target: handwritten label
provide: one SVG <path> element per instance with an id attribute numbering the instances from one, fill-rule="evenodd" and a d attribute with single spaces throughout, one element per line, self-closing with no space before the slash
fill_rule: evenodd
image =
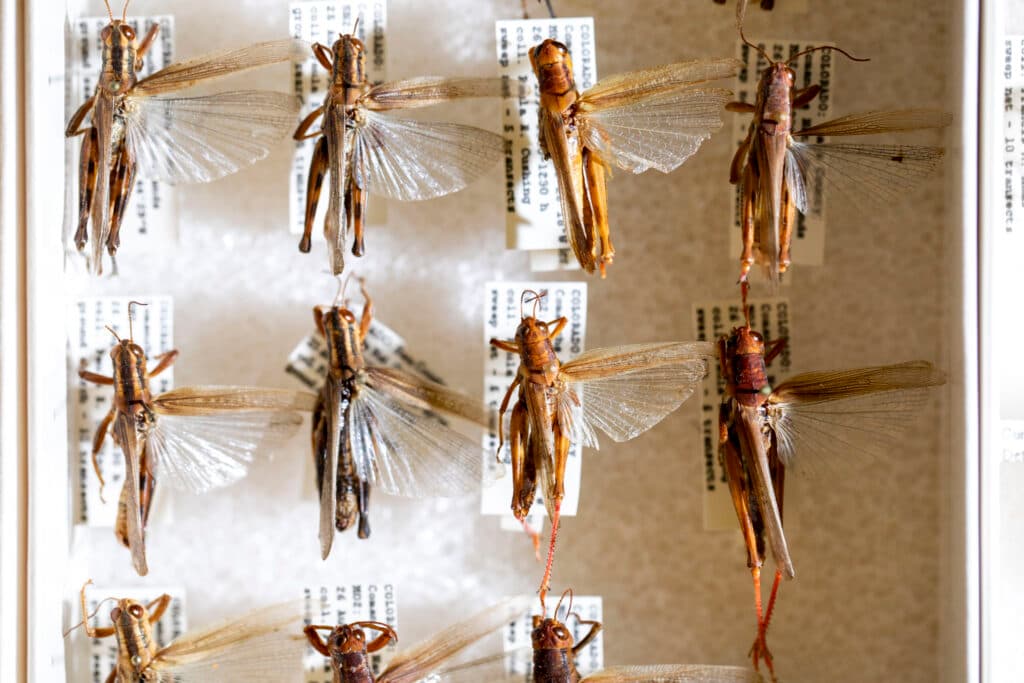
<path id="1" fill-rule="evenodd" d="M 524 289 L 548 293 L 537 302 L 537 318 L 546 322 L 565 316 L 569 321 L 563 331 L 554 341 L 554 347 L 561 361 L 565 362 L 579 355 L 585 347 L 587 285 L 583 282 L 491 282 L 486 285 L 484 339 L 488 349 L 484 364 L 484 399 L 492 414 L 490 430 L 483 438 L 485 481 L 496 481 L 483 489 L 480 513 L 487 515 L 509 515 L 512 496 L 512 481 L 509 449 L 505 446 L 500 455 L 505 466 L 505 477 L 498 478 L 496 454 L 498 445 L 497 423 L 499 407 L 506 392 L 516 377 L 520 360 L 518 355 L 497 349 L 489 344 L 490 339 L 512 340 L 521 319 L 520 301 Z M 562 502 L 561 515 L 575 516 L 578 504 L 581 476 L 581 446 L 574 443 L 570 449 L 565 475 L 565 497 Z M 537 496 L 531 515 L 544 516 L 543 492 L 538 485 Z M 506 423 L 517 396 L 515 391 L 506 412 Z M 533 302 L 526 305 L 528 315 L 533 312 Z M 506 528 L 522 529 L 518 522 L 514 525 L 508 524 Z"/>
<path id="2" fill-rule="evenodd" d="M 834 86 L 834 71 L 836 56 L 829 51 L 816 51 L 798 58 L 792 66 L 796 73 L 796 90 L 818 83 L 822 88 L 818 96 L 807 105 L 794 112 L 793 130 L 799 130 L 831 119 L 831 96 Z M 792 263 L 819 265 L 824 264 L 825 232 L 825 197 L 809 193 L 807 214 L 798 213 L 793 233 L 791 252 Z M 738 56 L 743 65 L 738 74 L 735 88 L 737 100 L 753 104 L 756 100 L 758 80 L 769 64 L 757 51 L 740 42 Z M 781 60 L 810 47 L 830 44 L 826 42 L 781 40 L 758 41 L 758 45 L 776 60 Z M 742 250 L 740 184 L 734 185 L 730 253 L 737 258 Z M 734 146 L 738 148 L 748 134 L 752 115 L 737 115 L 732 117 Z"/>
<path id="3" fill-rule="evenodd" d="M 366 62 L 367 74 L 374 84 L 382 83 L 386 76 L 386 46 L 387 4 L 384 0 L 351 0 L 339 1 L 290 2 L 289 28 L 291 36 L 311 43 L 318 42 L 330 49 L 341 35 L 351 34 L 358 18 L 355 35 L 367 47 Z M 289 208 L 289 231 L 294 234 L 301 234 L 304 228 L 309 167 L 316 137 L 296 143 L 290 177 Z M 331 81 L 331 75 L 311 53 L 305 62 L 293 66 L 293 88 L 301 103 L 301 114 L 303 118 L 322 105 Z M 368 207 L 367 222 L 379 224 L 386 220 L 383 201 L 374 202 L 371 197 Z M 318 234 L 322 225 L 328 200 L 326 190 L 321 196 L 313 233 Z M 307 132 L 314 133 L 321 129 L 321 121 L 317 119 Z"/>
<path id="4" fill-rule="evenodd" d="M 736 516 L 729 491 L 725 469 L 719 457 L 719 409 L 724 393 L 724 382 L 719 364 L 714 362 L 703 387 L 701 409 L 702 436 L 705 471 L 704 498 L 704 530 L 736 530 Z M 696 303 L 693 312 L 697 340 L 714 342 L 743 323 L 742 306 L 736 302 Z M 791 322 L 788 299 L 773 298 L 749 301 L 751 327 L 761 333 L 768 343 L 784 338 L 789 339 Z M 769 379 L 773 384 L 789 376 L 792 371 L 792 344 L 789 341 L 768 367 Z"/>
<path id="5" fill-rule="evenodd" d="M 164 593 L 171 596 L 170 604 L 160 620 L 153 624 L 153 632 L 158 648 L 166 646 L 184 634 L 187 628 L 185 609 L 185 588 L 176 586 L 163 589 L 153 587 L 141 588 L 114 588 L 89 586 L 86 593 L 86 604 L 90 613 L 96 610 L 100 603 L 107 598 L 130 598 L 147 606 L 151 614 L 156 602 Z M 117 638 L 113 636 L 107 638 L 96 638 L 89 640 L 88 651 L 89 664 L 88 679 L 93 683 L 105 683 L 111 671 L 116 668 L 118 652 Z M 116 603 L 107 601 L 109 609 L 99 610 L 91 622 L 93 626 L 99 628 L 112 626 L 109 615 Z M 73 614 L 80 606 L 72 609 Z"/>
<path id="6" fill-rule="evenodd" d="M 352 584 L 306 588 L 303 593 L 303 616 L 305 625 L 320 625 L 333 627 L 359 621 L 374 621 L 386 623 L 398 631 L 396 593 L 392 584 L 367 584 Z M 330 660 L 308 646 L 304 659 L 305 683 L 333 683 L 334 679 Z M 378 675 L 397 650 L 396 642 L 391 642 L 386 648 L 368 656 L 374 675 Z M 319 631 L 322 638 L 327 639 L 330 631 Z M 376 636 L 376 632 L 371 631 L 367 634 L 370 639 Z"/>
<path id="7" fill-rule="evenodd" d="M 102 44 L 100 33 L 110 22 L 109 16 L 81 17 L 72 21 L 72 47 L 68 66 L 67 115 L 68 121 L 79 106 L 94 94 L 102 67 Z M 172 186 L 139 176 L 131 196 L 131 202 L 121 228 L 122 239 L 155 233 L 174 239 L 177 229 L 177 209 Z M 137 72 L 140 79 L 173 63 L 175 34 L 173 17 L 169 15 L 157 15 L 146 17 L 128 17 L 128 24 L 132 26 L 140 42 L 155 23 L 160 26 L 155 40 L 144 57 L 142 68 Z M 74 188 L 73 210 L 69 213 L 67 231 L 73 234 L 78 222 L 77 198 L 78 158 L 82 139 L 79 135 L 68 142 L 74 149 L 68 176 L 75 179 Z M 82 125 L 87 125 L 90 119 L 86 118 Z"/>
<path id="8" fill-rule="evenodd" d="M 504 642 L 504 652 L 516 654 L 506 659 L 506 673 L 518 680 L 533 681 L 531 633 L 533 629 L 533 616 L 536 610 L 529 610 L 505 631 Z M 576 657 L 576 665 L 581 675 L 585 676 L 604 668 L 603 645 L 603 634 L 599 633 Z M 573 613 L 578 614 L 582 620 L 602 622 L 603 618 L 603 605 L 601 596 L 585 596 L 575 595 L 572 600 Z M 580 624 L 580 619 L 568 617 L 568 600 L 565 600 L 555 616 L 572 632 L 574 642 L 580 642 L 587 634 L 592 626 L 588 624 Z"/>
<path id="9" fill-rule="evenodd" d="M 512 83 L 522 86 L 522 96 L 514 86 L 508 90 L 517 95 L 504 100 L 503 127 L 506 149 L 506 180 L 507 246 L 512 249 L 556 251 L 568 247 L 558 193 L 556 173 L 550 161 L 545 159 L 540 147 L 538 131 L 539 88 L 530 64 L 529 51 L 545 39 L 552 38 L 564 43 L 571 51 L 577 88 L 582 92 L 591 87 L 597 79 L 595 38 L 593 17 L 578 18 L 519 20 L 504 20 L 496 22 L 497 56 L 500 74 Z M 560 259 L 544 256 L 535 261 L 531 257 L 531 266 L 536 270 L 568 269 L 577 267 L 575 258 Z"/>
<path id="10" fill-rule="evenodd" d="M 149 304 L 145 306 L 133 306 L 132 338 L 146 353 L 150 371 L 157 364 L 156 356 L 172 349 L 173 327 L 173 302 L 169 296 L 147 297 L 134 296 L 89 298 L 78 301 L 72 309 L 69 327 L 72 332 L 70 355 L 72 364 L 70 377 L 72 398 L 69 404 L 76 441 L 72 454 L 72 475 L 75 479 L 73 509 L 76 523 L 94 526 L 113 526 L 116 519 L 118 499 L 124 480 L 124 459 L 109 430 L 97 455 L 97 462 L 106 482 L 103 501 L 100 497 L 100 486 L 92 465 L 91 457 L 94 434 L 113 406 L 114 387 L 94 384 L 78 377 L 77 371 L 83 359 L 88 370 L 111 378 L 113 370 L 110 352 L 117 341 L 106 326 L 111 327 L 121 339 L 129 339 L 128 305 L 131 300 Z M 153 397 L 169 390 L 173 382 L 173 365 L 151 380 L 150 389 Z M 151 519 L 167 519 L 165 496 L 157 492 Z"/>

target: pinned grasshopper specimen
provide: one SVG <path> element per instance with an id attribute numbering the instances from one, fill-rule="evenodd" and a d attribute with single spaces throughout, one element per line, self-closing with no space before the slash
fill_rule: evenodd
<path id="1" fill-rule="evenodd" d="M 353 35 L 342 35 L 331 48 L 316 42 L 311 48 L 318 62 L 331 73 L 331 84 L 323 104 L 305 118 L 294 133 L 294 140 L 317 138 L 309 169 L 304 230 L 298 249 L 309 253 L 313 224 L 325 175 L 330 175 L 329 199 L 324 228 L 333 274 L 342 274 L 348 230 L 354 233 L 352 253 L 358 257 L 364 254 L 364 223 L 368 196 L 374 193 L 398 200 L 426 200 L 459 191 L 494 165 L 504 155 L 501 135 L 469 126 L 443 122 L 427 122 L 391 116 L 392 111 L 419 108 L 466 98 L 502 96 L 501 79 L 420 77 L 373 86 L 367 81 L 365 45 Z M 317 119 L 321 119 L 320 129 L 310 131 Z"/>
<path id="2" fill-rule="evenodd" d="M 783 528 L 783 498 L 786 468 L 793 466 L 798 449 L 805 452 L 804 458 L 820 458 L 885 446 L 907 423 L 915 410 L 927 397 L 927 389 L 945 384 L 945 374 L 924 361 L 840 371 L 806 373 L 789 379 L 772 388 L 768 380 L 767 363 L 781 350 L 784 339 L 768 347 L 761 335 L 744 325 L 719 341 L 719 356 L 727 394 L 720 410 L 720 456 L 724 461 L 729 487 L 747 550 L 754 585 L 758 630 L 751 654 L 756 668 L 762 658 L 774 678 L 774 663 L 765 639 L 781 578 L 796 576 Z M 760 573 L 769 550 L 777 568 L 767 608 L 762 610 Z"/>
<path id="3" fill-rule="evenodd" d="M 140 80 L 136 74 L 160 27 L 155 24 L 139 43 L 134 29 L 126 22 L 128 0 L 121 19 L 115 19 L 109 5 L 110 24 L 102 30 L 102 70 L 95 92 L 72 116 L 65 131 L 67 137 L 82 136 L 79 175 L 79 217 L 74 242 L 80 252 L 92 240 L 90 268 L 101 274 L 103 249 L 113 258 L 120 244 L 120 230 L 137 176 L 172 182 L 209 182 L 232 173 L 266 156 L 272 144 L 284 137 L 298 112 L 298 103 L 291 94 L 266 91 L 236 91 L 184 98 L 178 91 L 224 76 L 289 60 L 298 52 L 295 40 L 270 41 L 243 48 L 219 51 L 169 66 Z"/>
<path id="4" fill-rule="evenodd" d="M 499 408 L 499 455 L 505 444 L 504 416 L 517 389 L 519 393 L 511 412 L 508 437 L 513 479 L 512 511 L 521 522 L 533 506 L 539 477 L 543 488 L 543 499 L 551 521 L 551 542 L 541 591 L 542 603 L 550 577 L 561 504 L 564 494 L 564 476 L 571 443 L 598 448 L 597 431 L 602 431 L 618 443 L 629 440 L 653 427 L 688 398 L 708 372 L 707 360 L 715 355 L 713 344 L 677 342 L 641 344 L 589 351 L 562 365 L 551 342 L 568 324 L 564 317 L 544 323 L 536 318 L 536 306 L 543 294 L 525 290 L 521 300 L 522 318 L 513 341 L 490 340 L 493 347 L 521 356 L 519 370 Z M 525 316 L 526 297 L 534 303 L 533 315 Z"/>
<path id="5" fill-rule="evenodd" d="M 576 661 L 578 656 L 596 637 L 602 628 L 601 622 L 585 620 L 572 611 L 572 592 L 566 590 L 551 617 L 534 615 L 531 639 L 532 649 L 532 682 L 537 683 L 759 683 L 762 679 L 753 669 L 740 667 L 697 665 L 658 665 L 609 667 L 585 676 L 578 671 Z M 441 672 L 438 680 L 447 683 L 458 683 L 483 680 L 510 683 L 515 680 L 522 680 L 522 676 L 514 677 L 508 674 L 480 674 L 490 663 L 520 653 L 514 650 L 503 658 L 486 658 Z M 589 627 L 585 635 L 576 643 L 568 622 L 575 616 L 580 627 Z M 561 607 L 566 595 L 570 596 L 568 608 L 563 612 Z"/>
<path id="6" fill-rule="evenodd" d="M 302 665 L 303 640 L 295 635 L 301 620 L 300 609 L 289 605 L 279 605 L 260 609 L 235 620 L 227 621 L 201 632 L 187 634 L 162 647 L 157 641 L 152 630 L 171 604 L 171 596 L 166 593 L 147 605 L 128 598 L 107 598 L 117 603 L 110 613 L 111 626 L 93 627 L 86 607 L 86 583 L 81 592 L 82 623 L 89 638 L 117 637 L 117 666 L 106 679 L 107 683 L 132 683 L 173 681 L 177 683 L 233 683 L 237 681 L 252 683 L 278 683 L 283 680 L 292 680 Z"/>
<path id="7" fill-rule="evenodd" d="M 576 657 L 597 635 L 602 627 L 600 622 L 581 619 L 578 614 L 572 612 L 572 592 L 567 590 L 570 600 L 566 619 L 575 616 L 581 625 L 591 627 L 588 632 L 577 644 L 565 623 L 558 619 L 559 607 L 551 618 L 534 615 L 532 636 L 533 656 L 533 682 L 538 683 L 755 683 L 761 679 L 754 671 L 746 668 L 726 666 L 688 665 L 659 665 L 610 667 L 583 677 L 576 669 Z"/>
<path id="8" fill-rule="evenodd" d="M 530 597 L 518 597 L 503 601 L 464 621 L 441 631 L 427 640 L 396 655 L 381 674 L 375 677 L 370 664 L 369 655 L 398 640 L 396 632 L 387 624 L 376 622 L 359 622 L 337 626 L 309 625 L 304 630 L 309 643 L 318 653 L 330 658 L 334 674 L 334 683 L 412 683 L 422 680 L 437 680 L 430 677 L 446 663 L 465 649 L 487 635 L 504 627 L 528 610 Z M 376 635 L 369 640 L 365 630 L 373 631 Z M 327 638 L 322 637 L 319 631 L 329 631 Z"/>
<path id="9" fill-rule="evenodd" d="M 733 102 L 726 107 L 730 111 L 753 114 L 749 132 L 734 155 L 730 170 L 730 183 L 740 185 L 742 248 L 740 281 L 746 281 L 749 270 L 756 261 L 764 264 L 770 284 L 775 287 L 791 262 L 791 245 L 797 212 L 807 212 L 808 198 L 824 192 L 823 181 L 841 192 L 874 204 L 896 201 L 936 169 L 944 155 L 943 148 L 909 145 L 815 142 L 814 138 L 870 135 L 946 127 L 951 121 L 951 114 L 925 108 L 867 112 L 845 116 L 794 131 L 794 112 L 812 102 L 822 89 L 818 83 L 797 91 L 792 63 L 802 55 L 819 50 L 834 50 L 854 61 L 861 61 L 841 49 L 827 46 L 814 47 L 793 55 L 784 61 L 773 61 L 764 49 L 748 41 L 741 30 L 745 3 L 739 2 L 736 19 L 743 43 L 758 52 L 769 63 L 759 79 L 755 103 Z"/>
<path id="10" fill-rule="evenodd" d="M 320 500 L 320 538 L 322 558 L 329 556 L 336 528 L 341 532 L 358 523 L 359 538 L 370 537 L 368 514 L 370 490 L 375 486 L 390 494 L 416 498 L 454 496 L 480 489 L 483 471 L 480 443 L 455 431 L 436 416 L 455 417 L 485 426 L 487 414 L 482 404 L 441 385 L 392 368 L 367 365 L 362 351 L 373 317 L 372 300 L 363 287 L 364 307 L 360 319 L 344 305 L 319 306 L 314 309 L 315 324 L 328 343 L 329 369 L 314 410 L 312 440 Z"/>
<path id="11" fill-rule="evenodd" d="M 610 237 L 606 184 L 614 166 L 637 174 L 653 168 L 667 174 L 687 160 L 722 122 L 721 110 L 732 94 L 726 89 L 708 87 L 706 83 L 735 75 L 740 63 L 734 59 L 693 60 L 605 78 L 582 94 L 576 89 L 570 52 L 565 45 L 549 38 L 530 50 L 530 59 L 540 90 L 539 136 L 545 156 L 551 158 L 557 177 L 566 236 L 582 268 L 589 273 L 599 267 L 603 277 L 615 253 Z"/>
<path id="12" fill-rule="evenodd" d="M 122 339 L 111 330 L 117 341 L 110 353 L 113 364 L 112 378 L 88 370 L 81 366 L 78 377 L 95 384 L 114 386 L 113 405 L 95 433 L 92 456 L 93 465 L 102 487 L 104 482 L 96 457 L 109 430 L 125 458 L 125 477 L 119 503 L 115 534 L 131 552 L 134 567 L 140 575 L 148 574 L 144 536 L 158 481 L 165 479 L 170 486 L 200 492 L 229 484 L 244 476 L 256 450 L 265 442 L 281 442 L 296 432 L 302 421 L 301 412 L 313 409 L 312 394 L 283 390 L 230 386 L 181 387 L 153 397 L 148 382 L 173 364 L 179 355 L 176 349 L 153 358 L 159 362 L 149 371 L 145 352 L 132 338 Z M 129 330 L 131 326 L 131 303 L 129 307 Z"/>

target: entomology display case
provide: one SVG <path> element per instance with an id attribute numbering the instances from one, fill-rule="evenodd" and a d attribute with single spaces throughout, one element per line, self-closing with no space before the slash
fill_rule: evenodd
<path id="1" fill-rule="evenodd" d="M 534 591 L 543 569 L 522 529 L 497 515 L 481 515 L 481 495 L 423 501 L 373 495 L 370 539 L 339 533 L 329 558 L 320 560 L 317 497 L 307 424 L 236 484 L 199 495 L 161 490 L 147 540 L 150 574 L 140 578 L 109 528 L 119 485 L 109 484 L 103 507 L 86 457 L 97 393 L 77 381 L 78 361 L 109 341 L 101 324 L 127 327 L 127 301 L 141 301 L 134 329 L 158 351 L 177 348 L 172 385 L 247 385 L 297 389 L 307 386 L 314 306 L 330 304 L 336 294 L 317 220 L 311 254 L 300 253 L 294 226 L 306 159 L 291 140 L 280 141 L 265 160 L 219 181 L 193 185 L 139 184 L 114 276 L 90 277 L 64 239 L 76 197 L 77 141 L 66 143 L 61 133 L 89 78 L 83 56 L 106 8 L 93 0 L 30 4 L 21 13 L 25 158 L 3 160 L 21 182 L 3 189 L 5 230 L 3 299 L 4 363 L 3 597 L 24 596 L 20 615 L 4 607 L 3 627 L 25 645 L 24 668 L 17 668 L 17 649 L 3 649 L 2 678 L 21 670 L 36 681 L 89 680 L 88 643 L 60 634 L 80 619 L 76 598 L 85 579 L 116 591 L 182 591 L 188 626 L 200 626 L 259 605 L 361 585 L 397 609 L 399 634 L 407 645 L 506 596 Z M 976 488 L 978 411 L 975 197 L 977 10 L 975 3 L 778 0 L 771 12 L 749 9 L 746 35 L 771 47 L 831 43 L 872 61 L 818 60 L 805 67 L 827 80 L 830 117 L 873 109 L 930 108 L 952 112 L 952 127 L 913 134 L 912 142 L 946 147 L 944 164 L 901 201 L 874 206 L 832 192 L 811 229 L 778 293 L 755 277 L 751 296 L 758 319 L 789 339 L 782 371 L 795 373 L 925 359 L 948 372 L 949 382 L 930 396 L 892 451 L 804 462 L 788 479 L 785 519 L 797 577 L 783 583 L 769 637 L 780 681 L 978 681 Z M 578 298 L 583 349 L 670 340 L 714 339 L 738 303 L 735 198 L 728 165 L 749 118 L 726 112 L 723 125 L 684 166 L 670 174 L 616 172 L 608 190 L 617 256 L 605 279 L 560 267 L 557 251 L 511 247 L 522 234 L 508 218 L 509 177 L 502 162 L 461 192 L 422 203 L 370 198 L 365 256 L 347 260 L 373 296 L 381 353 L 477 398 L 490 395 L 487 336 L 501 283 L 544 283 Z M 713 379 L 678 411 L 635 440 L 582 450 L 574 515 L 563 516 L 552 591 L 601 597 L 604 663 L 745 663 L 755 625 L 746 552 L 709 447 L 718 401 Z M 520 1 L 351 2 L 371 30 L 370 79 L 426 75 L 493 77 L 502 72 L 495 23 L 523 18 Z M 619 3 L 554 0 L 559 18 L 590 17 L 597 78 L 696 57 L 744 57 L 730 5 L 688 0 Z M 294 35 L 327 21 L 336 34 L 353 29 L 349 15 L 303 11 L 336 3 L 253 0 L 242 3 L 132 1 L 127 15 L 162 22 L 161 64 L 225 47 Z M 443 119 L 507 134 L 507 101 L 495 97 L 443 105 Z M 302 68 L 281 64 L 231 77 L 230 87 L 302 92 Z M 26 520 L 23 566 L 10 566 L 17 554 L 17 508 Z M 718 85 L 735 90 L 752 87 L 743 71 Z M 547 19 L 544 3 L 526 3 L 533 19 Z M 26 443 L 28 458 L 14 465 L 7 454 Z M 9 358 L 24 358 L 22 385 Z M 17 92 L 4 85 L 4 116 Z M 304 94 L 304 113 L 320 95 Z"/>

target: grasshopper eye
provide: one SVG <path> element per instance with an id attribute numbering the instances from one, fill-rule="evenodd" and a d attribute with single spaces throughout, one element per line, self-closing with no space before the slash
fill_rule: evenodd
<path id="1" fill-rule="evenodd" d="M 110 617 L 111 621 L 115 622 L 119 621 L 122 614 L 122 609 L 116 607 L 111 610 Z"/>
<path id="2" fill-rule="evenodd" d="M 112 27 L 108 24 L 101 32 L 101 39 L 105 41 L 109 39 L 112 33 Z"/>
<path id="3" fill-rule="evenodd" d="M 120 30 L 123 35 L 130 40 L 135 40 L 136 34 L 133 28 L 127 25 L 120 26 Z"/>
<path id="4" fill-rule="evenodd" d="M 557 637 L 564 640 L 569 638 L 570 634 L 564 626 L 560 625 L 554 628 L 554 632 Z"/>
<path id="5" fill-rule="evenodd" d="M 129 612 L 131 616 L 137 619 L 141 619 L 144 615 L 144 611 L 141 605 L 134 604 L 129 607 Z"/>

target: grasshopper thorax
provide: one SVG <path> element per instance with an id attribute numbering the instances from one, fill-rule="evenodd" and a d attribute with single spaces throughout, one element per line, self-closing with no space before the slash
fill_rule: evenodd
<path id="1" fill-rule="evenodd" d="M 146 355 L 142 347 L 129 340 L 121 340 L 112 348 L 110 353 L 112 361 L 115 391 L 123 398 L 126 404 L 148 400 L 149 393 Z"/>
<path id="2" fill-rule="evenodd" d="M 333 56 L 333 78 L 336 85 L 359 88 L 366 84 L 366 74 L 365 67 L 366 61 L 365 46 L 362 41 L 350 34 L 344 34 L 334 44 L 332 48 Z"/>
<path id="3" fill-rule="evenodd" d="M 135 69 L 138 49 L 136 32 L 129 24 L 121 20 L 114 19 L 101 32 L 103 74 L 101 78 L 101 85 L 114 94 L 123 93 L 134 84 L 136 80 Z"/>
<path id="4" fill-rule="evenodd" d="M 531 316 L 522 318 L 515 335 L 515 340 L 520 352 L 522 363 L 529 373 L 539 379 L 543 376 L 543 382 L 549 384 L 555 381 L 560 368 L 560 364 L 552 342 L 548 324 Z"/>
<path id="5" fill-rule="evenodd" d="M 723 366 L 728 393 L 743 403 L 760 403 L 760 398 L 769 384 L 765 359 L 766 348 L 763 336 L 747 327 L 736 327 L 725 340 L 722 348 L 724 353 Z"/>
<path id="6" fill-rule="evenodd" d="M 560 97 L 576 91 L 571 55 L 566 45 L 552 39 L 547 39 L 529 51 L 530 60 L 540 88 L 542 99 L 546 97 Z"/>
<path id="7" fill-rule="evenodd" d="M 795 80 L 795 74 L 793 70 L 786 62 L 772 62 L 762 75 L 759 83 L 760 125 L 763 132 L 769 135 L 774 135 L 778 132 L 790 132 L 792 123 L 792 111 L 793 91 Z"/>
<path id="8" fill-rule="evenodd" d="M 314 314 L 317 324 L 327 343 L 330 372 L 335 378 L 352 379 L 364 366 L 362 347 L 363 341 L 360 333 L 359 324 L 355 316 L 349 309 L 339 306 L 320 306 L 315 309 Z"/>
<path id="9" fill-rule="evenodd" d="M 140 603 L 130 599 L 120 599 L 117 606 L 112 609 L 110 616 L 117 636 L 119 657 L 119 668 L 141 674 L 151 663 L 157 651 L 157 644 L 154 639 L 148 610 Z"/>

